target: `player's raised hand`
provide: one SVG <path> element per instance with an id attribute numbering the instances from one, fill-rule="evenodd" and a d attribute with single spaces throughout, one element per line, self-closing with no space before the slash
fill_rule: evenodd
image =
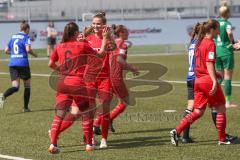
<path id="1" fill-rule="evenodd" d="M 108 26 L 104 26 L 103 29 L 102 34 L 103 38 L 110 39 L 111 35 L 111 31 L 109 27 Z"/>

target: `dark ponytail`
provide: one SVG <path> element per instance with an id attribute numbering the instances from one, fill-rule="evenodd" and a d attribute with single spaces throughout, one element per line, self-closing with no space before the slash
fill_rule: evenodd
<path id="1" fill-rule="evenodd" d="M 219 26 L 219 22 L 215 20 L 211 19 L 206 22 L 203 22 L 200 26 L 200 28 L 198 40 L 197 46 L 199 46 L 201 42 L 205 36 L 205 35 L 211 31 L 211 29 L 215 29 L 214 30 L 218 28 Z"/>
<path id="2" fill-rule="evenodd" d="M 198 47 L 205 36 L 206 34 L 205 30 L 205 26 L 207 22 L 202 22 L 204 23 L 200 24 L 199 29 L 198 40 L 197 45 Z"/>
<path id="3" fill-rule="evenodd" d="M 202 25 L 198 22 L 194 27 L 192 33 L 191 32 L 191 37 L 190 44 L 193 40 L 193 38 L 194 40 L 196 36 L 197 38 L 200 30 L 200 25 Z"/>
<path id="4" fill-rule="evenodd" d="M 68 41 L 73 38 L 76 34 L 76 32 L 79 32 L 79 28 L 77 24 L 74 22 L 69 22 L 64 28 L 63 37 L 62 35 L 62 40 L 61 42 L 63 43 Z"/>
<path id="5" fill-rule="evenodd" d="M 120 36 L 120 32 L 121 32 L 125 31 L 123 30 L 127 28 L 123 25 L 117 25 L 113 24 L 112 26 L 113 32 L 114 30 L 114 35 L 118 37 Z"/>

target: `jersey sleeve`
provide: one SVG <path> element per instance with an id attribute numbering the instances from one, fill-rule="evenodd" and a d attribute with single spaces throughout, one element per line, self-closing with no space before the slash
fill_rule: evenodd
<path id="1" fill-rule="evenodd" d="M 231 29 L 232 29 L 232 26 L 230 22 L 227 22 L 226 25 L 226 30 Z"/>
<path id="2" fill-rule="evenodd" d="M 57 47 L 55 47 L 52 53 L 51 52 L 51 56 L 50 59 L 55 62 L 58 61 L 59 57 L 57 51 Z"/>
<path id="3" fill-rule="evenodd" d="M 30 46 L 31 44 L 30 36 L 29 38 L 28 36 L 26 37 L 25 38 L 24 42 L 25 46 Z"/>
<path id="4" fill-rule="evenodd" d="M 91 34 L 89 37 L 88 35 L 85 39 L 85 41 L 89 42 L 90 40 L 91 42 Z"/>
<path id="5" fill-rule="evenodd" d="M 97 52 L 91 47 L 90 46 L 88 43 L 85 43 L 84 46 L 84 50 L 86 54 L 97 54 Z"/>
<path id="6" fill-rule="evenodd" d="M 216 60 L 215 61 L 216 57 L 216 51 L 215 44 L 213 43 L 211 43 L 208 48 L 206 52 L 207 52 L 206 55 L 206 62 L 215 62 Z"/>
<path id="7" fill-rule="evenodd" d="M 123 44 L 119 49 L 119 55 L 125 55 L 127 53 L 127 49 L 128 49 L 126 44 Z"/>
<path id="8" fill-rule="evenodd" d="M 12 43 L 12 39 L 10 39 L 8 43 L 7 47 L 10 51 L 12 49 L 11 45 Z"/>

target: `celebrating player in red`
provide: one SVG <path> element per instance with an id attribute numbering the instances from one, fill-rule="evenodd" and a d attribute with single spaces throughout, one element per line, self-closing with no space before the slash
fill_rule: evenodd
<path id="1" fill-rule="evenodd" d="M 107 146 L 108 129 L 109 125 L 109 117 L 111 97 L 111 85 L 109 77 L 109 53 L 108 53 L 101 59 L 100 59 L 92 57 L 88 59 L 88 63 L 84 77 L 85 82 L 88 89 L 88 94 L 90 98 L 90 107 L 92 108 L 96 108 L 96 100 L 95 102 L 96 94 L 98 93 L 100 101 L 101 106 L 98 111 L 98 115 L 101 119 L 102 138 L 101 141 L 100 148 L 106 148 Z M 89 43 L 91 47 L 98 51 L 100 47 L 101 47 L 103 38 L 102 35 L 103 28 L 106 26 L 106 21 L 105 14 L 103 13 L 99 13 L 94 16 L 92 22 L 93 34 L 87 35 L 86 39 Z"/>
<path id="2" fill-rule="evenodd" d="M 170 132 L 171 140 L 172 144 L 178 146 L 178 140 L 181 133 L 185 128 L 190 126 L 194 121 L 198 119 L 203 115 L 205 110 L 207 106 L 214 107 L 217 111 L 216 128 L 218 132 L 219 145 L 226 144 L 231 144 L 231 142 L 226 139 L 225 129 L 226 127 L 225 100 L 224 95 L 220 86 L 217 81 L 217 76 L 214 65 L 216 60 L 216 50 L 213 38 L 216 38 L 219 33 L 219 23 L 215 20 L 209 20 L 201 25 L 198 42 L 194 52 L 195 64 L 195 77 L 196 75 L 194 90 L 194 111 L 184 117 L 179 125 L 175 129 Z"/>
<path id="3" fill-rule="evenodd" d="M 138 75 L 139 73 L 138 69 L 131 65 L 126 62 L 128 46 L 127 45 L 124 41 L 128 39 L 129 34 L 128 30 L 125 26 L 121 25 L 117 25 L 117 26 L 113 25 L 114 33 L 116 37 L 115 42 L 117 44 L 117 48 L 110 56 L 110 76 L 112 88 L 114 96 L 120 100 L 120 101 L 116 107 L 111 111 L 110 116 L 110 128 L 112 132 L 115 132 L 115 129 L 113 127 L 113 121 L 117 116 L 123 112 L 129 103 L 129 95 L 128 90 L 124 82 L 123 75 L 123 70 L 130 70 L 134 75 Z"/>
<path id="4" fill-rule="evenodd" d="M 129 32 L 128 31 L 126 27 L 122 25 L 112 25 L 112 27 L 115 37 L 115 43 L 117 44 L 117 48 L 110 55 L 110 75 L 111 85 L 113 93 L 120 101 L 118 105 L 114 108 L 110 114 L 110 128 L 112 132 L 116 132 L 113 126 L 113 121 L 117 116 L 123 112 L 129 103 L 129 95 L 128 90 L 124 82 L 123 75 L 123 70 L 128 70 L 132 71 L 134 75 L 138 75 L 139 71 L 134 67 L 126 62 L 127 56 L 127 51 L 128 47 L 126 43 L 124 41 L 128 39 Z M 97 118 L 94 123 L 95 126 L 99 126 L 101 122 L 101 118 Z"/>
<path id="5" fill-rule="evenodd" d="M 51 55 L 49 63 L 49 67 L 58 72 L 58 79 L 56 87 L 56 114 L 54 118 L 50 132 L 51 144 L 48 150 L 50 153 L 54 154 L 59 152 L 59 148 L 57 146 L 57 139 L 60 133 L 70 126 L 79 115 L 79 110 L 82 114 L 84 111 L 83 118 L 83 131 L 86 138 L 86 151 L 92 151 L 93 149 L 92 145 L 93 125 L 93 120 L 94 112 L 89 109 L 89 103 L 87 91 L 83 78 L 84 73 L 87 61 L 87 58 L 91 55 L 97 56 L 105 54 L 105 51 L 108 33 L 105 28 L 102 33 L 103 39 L 98 53 L 90 47 L 87 41 L 77 41 L 77 37 L 79 33 L 79 28 L 74 22 L 70 22 L 65 26 L 62 41 L 56 47 Z"/>

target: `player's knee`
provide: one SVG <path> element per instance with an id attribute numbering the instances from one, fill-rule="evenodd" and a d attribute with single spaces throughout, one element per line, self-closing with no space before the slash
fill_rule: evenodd
<path id="1" fill-rule="evenodd" d="M 183 118 L 184 117 L 192 112 L 192 110 L 186 109 L 183 114 Z"/>
<path id="2" fill-rule="evenodd" d="M 204 114 L 204 110 L 200 109 L 196 109 L 192 112 L 195 112 L 198 117 L 200 117 Z"/>
<path id="3" fill-rule="evenodd" d="M 30 86 L 31 88 L 30 83 L 24 83 L 24 88 L 30 88 Z"/>
<path id="4" fill-rule="evenodd" d="M 62 109 L 56 109 L 55 112 L 56 116 L 63 118 L 65 117 L 65 116 L 68 112 L 68 110 L 64 109 L 60 110 Z"/>
<path id="5" fill-rule="evenodd" d="M 218 113 L 225 113 L 226 112 L 226 108 L 224 103 L 223 105 L 222 105 L 218 107 L 216 107 L 217 114 Z"/>
<path id="6" fill-rule="evenodd" d="M 29 88 L 30 90 L 31 86 L 29 85 L 24 85 L 24 88 L 27 89 Z"/>

